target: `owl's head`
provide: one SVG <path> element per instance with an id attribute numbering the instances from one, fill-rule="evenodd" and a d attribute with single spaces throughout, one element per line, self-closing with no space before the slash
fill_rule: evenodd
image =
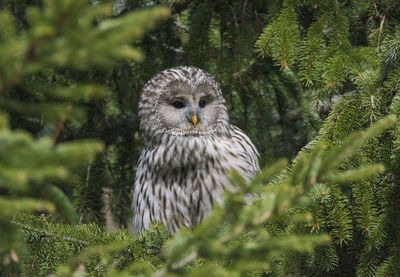
<path id="1" fill-rule="evenodd" d="M 145 137 L 151 137 L 159 134 L 161 132 L 176 135 L 184 136 L 195 135 L 207 135 L 226 131 L 228 124 L 228 116 L 223 97 L 218 84 L 211 75 L 197 68 L 182 66 L 165 70 L 152 78 L 144 87 L 139 105 L 139 113 L 141 128 Z"/>

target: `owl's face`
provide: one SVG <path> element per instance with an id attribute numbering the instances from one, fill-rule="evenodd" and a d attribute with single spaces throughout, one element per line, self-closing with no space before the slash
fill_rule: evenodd
<path id="1" fill-rule="evenodd" d="M 154 143 L 161 142 L 164 136 L 194 136 L 211 135 L 215 134 L 220 135 L 229 135 L 229 119 L 223 96 L 218 84 L 214 78 L 209 74 L 198 68 L 183 66 L 167 69 L 155 76 L 147 82 L 142 92 L 139 104 L 139 112 L 140 126 L 143 135 L 146 141 Z"/>
<path id="2" fill-rule="evenodd" d="M 190 132 L 191 130 L 199 132 L 205 132 L 215 128 L 217 123 L 219 102 L 216 93 L 215 88 L 206 83 L 202 83 L 193 85 L 189 84 L 184 81 L 174 81 L 166 87 L 164 93 L 161 94 L 158 100 L 157 109 L 158 117 L 167 129 L 174 130 L 178 130 Z"/>

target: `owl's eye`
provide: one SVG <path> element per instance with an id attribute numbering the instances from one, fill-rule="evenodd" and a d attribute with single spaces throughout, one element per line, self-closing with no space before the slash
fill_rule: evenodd
<path id="1" fill-rule="evenodd" d="M 183 102 L 179 101 L 175 101 L 171 104 L 175 107 L 174 108 L 178 109 L 182 109 L 184 106 Z"/>
<path id="2" fill-rule="evenodd" d="M 203 99 L 199 101 L 199 106 L 200 108 L 204 108 L 206 105 L 206 101 Z"/>

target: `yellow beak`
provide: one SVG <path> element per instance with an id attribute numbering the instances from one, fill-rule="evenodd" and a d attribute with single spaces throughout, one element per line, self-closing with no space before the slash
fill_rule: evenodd
<path id="1" fill-rule="evenodd" d="M 197 124 L 197 116 L 195 115 L 194 114 L 192 118 L 192 122 L 194 126 L 195 128 Z"/>

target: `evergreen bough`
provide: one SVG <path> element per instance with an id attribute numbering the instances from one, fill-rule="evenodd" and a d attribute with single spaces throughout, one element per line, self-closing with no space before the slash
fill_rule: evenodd
<path id="1" fill-rule="evenodd" d="M 0 51 L 0 141 L 0 235 L 1 275 L 54 276 L 130 276 L 134 275 L 155 276 L 250 276 L 254 275 L 331 276 L 399 276 L 400 240 L 399 130 L 400 102 L 397 93 L 400 78 L 399 63 L 398 3 L 391 1 L 286 1 L 282 3 L 251 1 L 161 1 L 170 6 L 171 17 L 152 32 L 144 35 L 158 19 L 166 18 L 170 11 L 164 8 L 153 8 L 130 12 L 154 4 L 146 1 L 120 0 L 118 10 L 106 1 L 59 0 L 55 1 L 4 1 L 0 14 Z M 124 229 L 114 233 L 105 232 L 99 225 L 129 227 L 130 195 L 134 173 L 134 165 L 140 152 L 136 103 L 144 82 L 163 69 L 183 62 L 202 67 L 216 76 L 221 85 L 233 121 L 248 131 L 262 155 L 261 163 L 269 165 L 249 184 L 233 171 L 229 178 L 238 190 L 227 193 L 223 208 L 215 207 L 211 215 L 193 230 L 181 230 L 171 238 L 161 223 L 154 222 L 147 232 L 137 237 Z M 309 140 L 289 165 L 283 160 L 275 164 L 269 161 L 278 156 L 292 157 Z M 245 205 L 244 196 L 251 193 L 260 197 L 253 205 Z"/>
<path id="2" fill-rule="evenodd" d="M 25 10 L 25 28 L 20 28 L 10 10 L 4 8 L 0 12 L 0 31 L 2 58 L 0 58 L 0 179 L 0 255 L 1 259 L 0 276 L 15 275 L 21 270 L 25 274 L 33 276 L 50 274 L 56 265 L 68 260 L 69 255 L 63 255 L 62 249 L 52 248 L 52 244 L 58 240 L 52 235 L 47 241 L 46 230 L 41 230 L 37 235 L 40 239 L 31 238 L 38 248 L 29 256 L 17 231 L 22 226 L 31 231 L 29 236 L 34 236 L 34 230 L 44 226 L 35 224 L 27 216 L 23 222 L 16 223 L 12 221 L 16 212 L 29 212 L 39 214 L 45 214 L 57 211 L 57 217 L 69 223 L 76 223 L 77 215 L 71 201 L 64 192 L 68 186 L 73 186 L 77 168 L 94 162 L 96 154 L 104 148 L 104 143 L 92 137 L 71 141 L 59 141 L 60 133 L 67 121 L 78 121 L 85 117 L 83 106 L 92 99 L 101 99 L 109 94 L 108 89 L 95 83 L 82 82 L 70 83 L 57 82 L 47 79 L 54 71 L 73 70 L 83 72 L 98 67 L 110 67 L 121 59 L 140 60 L 143 56 L 131 43 L 141 38 L 146 30 L 153 28 L 157 20 L 167 17 L 170 12 L 165 8 L 156 8 L 140 11 L 116 18 L 112 18 L 113 12 L 111 4 L 77 0 L 62 0 L 58 1 L 44 1 L 39 5 L 28 6 Z M 19 130 L 21 122 L 29 126 L 39 125 L 43 127 L 42 132 L 33 134 L 26 130 Z M 94 236 L 101 233 L 95 225 L 89 225 L 85 231 Z M 33 258 L 33 266 L 26 272 L 20 265 Z M 39 258 L 47 257 L 46 263 L 38 263 Z M 85 245 L 78 243 L 74 251 Z M 64 237 L 72 228 L 64 230 Z M 42 247 L 50 252 L 41 251 Z"/>

